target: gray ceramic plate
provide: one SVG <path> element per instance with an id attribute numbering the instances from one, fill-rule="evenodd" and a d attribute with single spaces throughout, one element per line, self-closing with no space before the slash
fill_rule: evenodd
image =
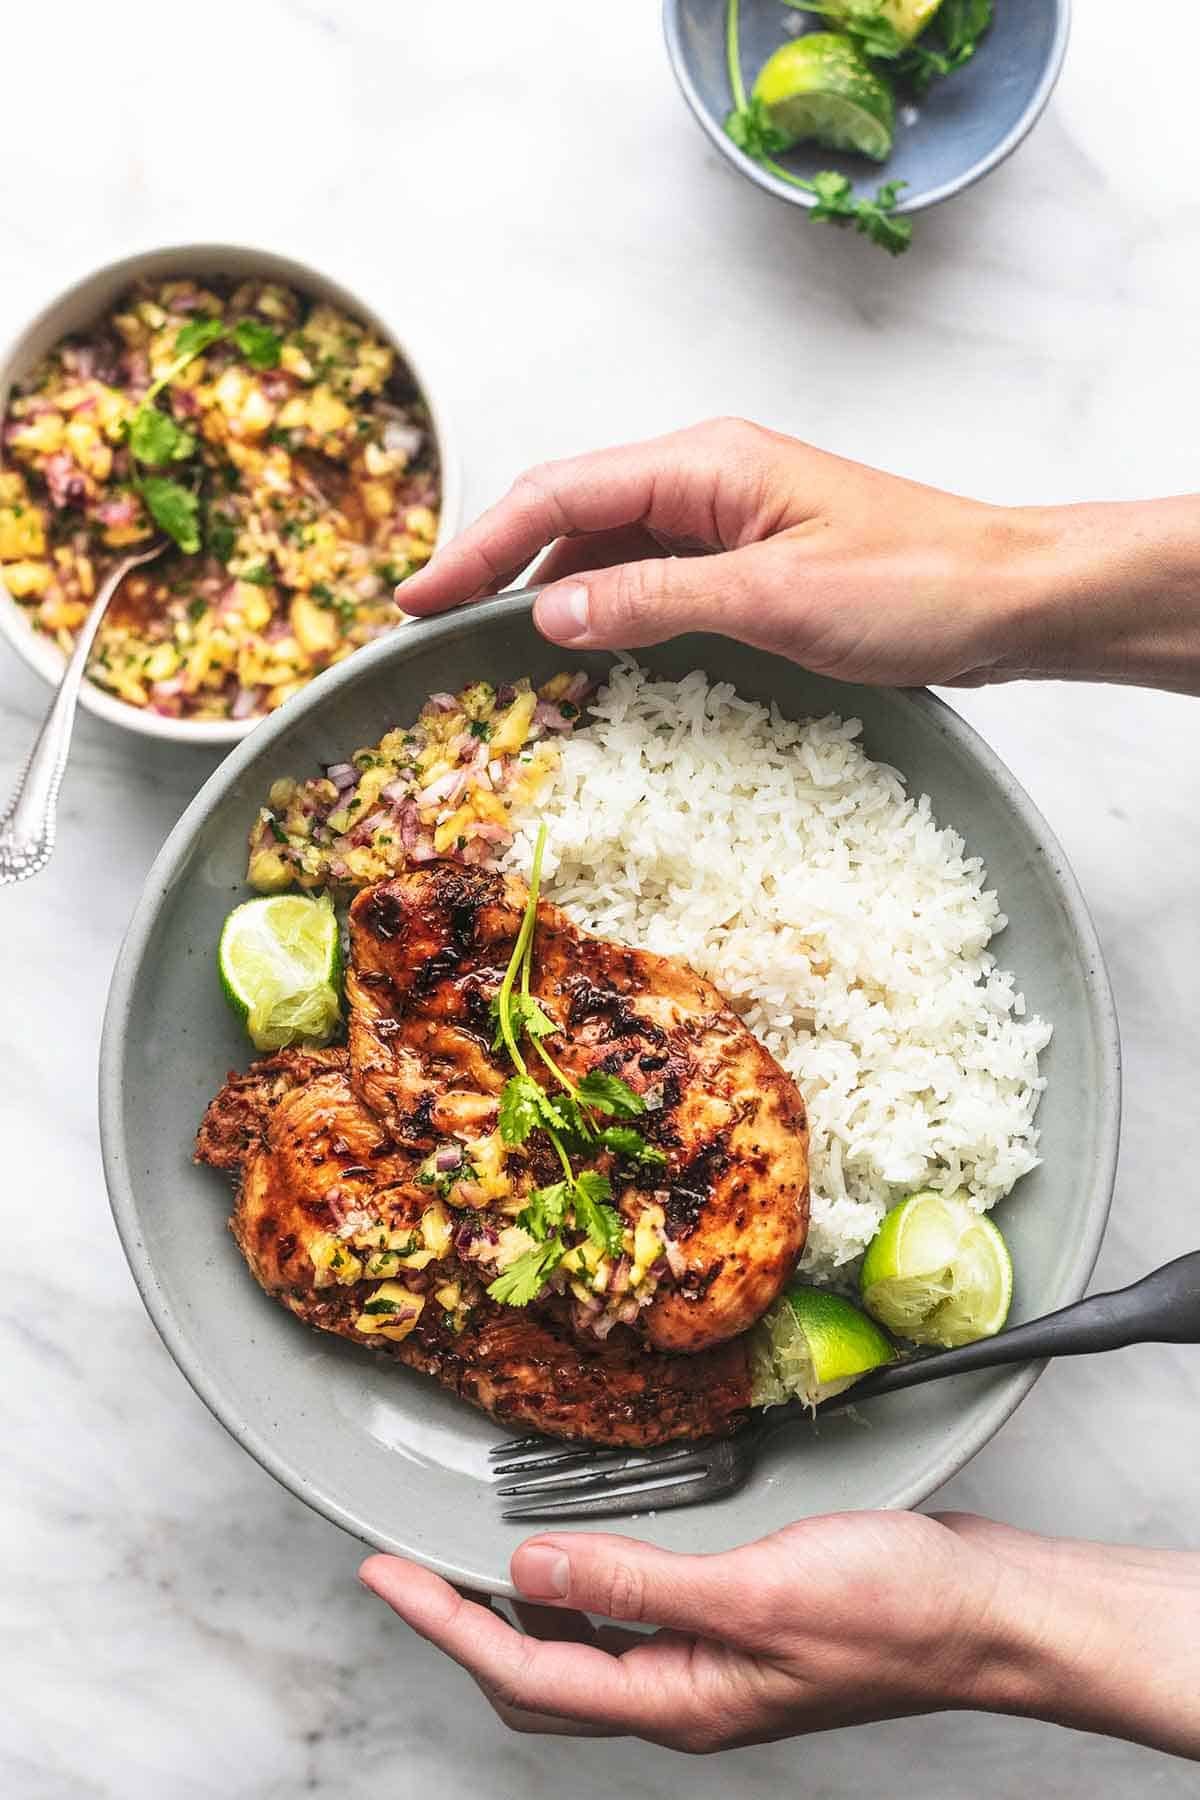
<path id="1" fill-rule="evenodd" d="M 192 1136 L 204 1107 L 229 1068 L 244 1066 L 252 1055 L 219 990 L 213 958 L 221 920 L 243 890 L 246 828 L 272 779 L 334 760 L 415 714 L 426 695 L 482 675 L 498 682 L 527 672 L 542 680 L 568 661 L 603 670 L 608 657 L 569 658 L 534 634 L 525 597 L 507 598 L 415 627 L 368 648 L 316 681 L 234 750 L 188 808 L 154 864 L 115 969 L 102 1044 L 99 1098 L 105 1167 L 118 1229 L 145 1302 L 166 1345 L 200 1396 L 243 1446 L 297 1495 L 371 1545 L 409 1555 L 473 1587 L 506 1593 L 509 1553 L 524 1533 L 502 1523 L 486 1477 L 486 1453 L 501 1429 L 424 1379 L 307 1328 L 266 1298 L 251 1280 L 225 1227 L 231 1196 L 222 1178 L 191 1163 Z M 863 718 L 868 751 L 900 768 L 983 857 L 1012 922 L 999 944 L 1032 1005 L 1055 1023 L 1042 1116 L 1044 1162 L 1001 1209 L 1017 1270 L 1015 1319 L 1030 1317 L 1081 1295 L 1106 1223 L 1118 1141 L 1119 1051 L 1111 995 L 1092 924 L 1062 853 L 1023 791 L 967 725 L 929 694 L 847 688 L 722 639 L 695 637 L 644 653 L 648 666 L 669 676 L 704 667 L 795 717 L 835 710 Z M 869 1431 L 840 1417 L 778 1439 L 745 1491 L 719 1504 L 633 1520 L 626 1528 L 674 1548 L 711 1550 L 747 1540 L 803 1515 L 830 1509 L 910 1506 L 934 1491 L 998 1429 L 1033 1383 L 1036 1369 L 993 1372 L 902 1394 L 866 1407 Z"/>

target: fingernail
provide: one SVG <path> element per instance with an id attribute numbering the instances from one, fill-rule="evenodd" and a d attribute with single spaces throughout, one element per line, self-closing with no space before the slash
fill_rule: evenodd
<path id="1" fill-rule="evenodd" d="M 587 636 L 589 628 L 589 597 L 587 587 L 577 583 L 553 585 L 540 595 L 535 604 L 534 617 L 538 629 L 551 640 L 564 644 L 574 643 Z"/>
<path id="2" fill-rule="evenodd" d="M 512 1571 L 515 1582 L 525 1596 L 532 1599 L 552 1599 L 565 1597 L 569 1590 L 569 1564 L 567 1554 L 552 1546 L 535 1544 L 522 1547 L 514 1557 Z"/>

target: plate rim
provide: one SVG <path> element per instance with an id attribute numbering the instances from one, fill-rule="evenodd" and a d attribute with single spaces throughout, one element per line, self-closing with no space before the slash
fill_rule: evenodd
<path id="1" fill-rule="evenodd" d="M 514 619 L 530 613 L 536 589 L 528 588 L 413 623 L 326 671 L 231 750 L 185 808 L 151 865 L 114 963 L 101 1034 L 98 1073 L 98 1109 L 102 1162 L 114 1224 L 139 1295 L 164 1346 L 193 1391 L 237 1443 L 285 1489 L 345 1532 L 374 1549 L 405 1556 L 452 1581 L 504 1598 L 516 1592 L 508 1578 L 405 1545 L 322 1490 L 321 1477 L 301 1470 L 240 1413 L 185 1332 L 180 1318 L 161 1289 L 151 1256 L 142 1241 L 124 1128 L 122 1080 L 125 1036 L 133 992 L 162 902 L 178 878 L 178 866 L 213 806 L 252 761 L 292 724 L 380 662 L 401 661 L 441 637 L 455 637 L 477 619 Z M 1047 853 L 1046 864 L 1069 918 L 1085 969 L 1084 990 L 1103 1066 L 1101 1082 L 1112 1103 L 1104 1106 L 1088 1179 L 1098 1196 L 1089 1209 L 1062 1281 L 1059 1306 L 1083 1296 L 1095 1265 L 1111 1211 L 1120 1139 L 1122 1076 L 1120 1039 L 1113 993 L 1099 937 L 1081 888 L 1058 839 L 1025 789 L 973 726 L 938 696 L 921 687 L 890 690 L 899 701 L 926 714 L 937 730 L 982 767 Z M 924 1501 L 971 1460 L 1016 1410 L 1046 1366 L 1043 1361 L 996 1370 L 993 1390 L 979 1402 L 977 1415 L 963 1435 L 942 1450 L 923 1474 L 891 1491 L 879 1504 L 888 1510 L 910 1509 Z"/>

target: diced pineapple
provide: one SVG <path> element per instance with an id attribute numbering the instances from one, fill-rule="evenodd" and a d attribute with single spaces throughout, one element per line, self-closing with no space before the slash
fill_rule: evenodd
<path id="1" fill-rule="evenodd" d="M 330 610 L 320 606 L 305 594 L 299 593 L 293 597 L 289 610 L 290 621 L 297 640 L 308 655 L 315 657 L 326 655 L 335 648 L 339 640 L 339 627 L 336 615 Z"/>
<path id="2" fill-rule="evenodd" d="M 369 518 L 378 521 L 388 518 L 393 510 L 395 497 L 391 484 L 383 480 L 365 480 L 360 485 L 360 493 L 365 510 Z"/>
<path id="3" fill-rule="evenodd" d="M 425 1245 L 435 1258 L 442 1258 L 449 1250 L 453 1235 L 453 1225 L 449 1214 L 441 1202 L 436 1202 L 423 1212 L 421 1220 L 421 1234 Z"/>
<path id="4" fill-rule="evenodd" d="M 439 856 L 456 843 L 457 839 L 465 834 L 468 828 L 474 821 L 475 816 L 471 804 L 464 804 L 434 830 L 434 849 Z"/>
<path id="5" fill-rule="evenodd" d="M 31 504 L 0 507 L 0 562 L 40 558 L 44 554 L 46 546 L 44 517 L 39 508 Z"/>
<path id="6" fill-rule="evenodd" d="M 434 1297 L 446 1312 L 454 1312 L 461 1303 L 462 1295 L 462 1289 L 460 1281 L 446 1283 L 438 1287 L 434 1292 Z"/>
<path id="7" fill-rule="evenodd" d="M 635 1287 L 640 1285 L 649 1269 L 659 1258 L 662 1248 L 662 1236 L 665 1226 L 665 1215 L 662 1207 L 655 1204 L 646 1208 L 638 1219 L 633 1236 L 632 1268 L 630 1274 L 630 1286 Z"/>
<path id="8" fill-rule="evenodd" d="M 312 364 L 299 346 L 285 341 L 280 350 L 280 367 L 286 372 L 306 381 L 312 380 L 314 375 Z"/>
<path id="9" fill-rule="evenodd" d="M 405 515 L 405 526 L 407 531 L 416 538 L 432 545 L 436 538 L 438 522 L 435 513 L 427 506 L 412 506 L 407 509 Z"/>
<path id="10" fill-rule="evenodd" d="M 505 713 L 499 717 L 490 744 L 492 755 L 498 756 L 515 752 L 526 742 L 538 700 L 535 692 L 529 690 L 518 693 Z"/>
<path id="11" fill-rule="evenodd" d="M 281 847 L 273 842 L 254 848 L 249 855 L 247 876 L 250 885 L 260 892 L 269 893 L 285 889 L 291 884 L 293 877 L 292 867 L 283 855 Z"/>
<path id="12" fill-rule="evenodd" d="M 412 1292 L 397 1282 L 383 1282 L 374 1292 L 355 1321 L 355 1330 L 365 1334 L 378 1334 L 399 1342 L 411 1332 L 417 1323 L 424 1305 L 424 1296 Z"/>
<path id="13" fill-rule="evenodd" d="M 239 580 L 235 584 L 233 604 L 240 613 L 247 628 L 255 632 L 262 631 L 270 621 L 272 614 L 271 602 L 263 588 L 255 584 Z"/>
<path id="14" fill-rule="evenodd" d="M 317 437 L 324 437 L 347 430 L 352 424 L 353 416 L 347 406 L 323 384 L 318 384 L 312 391 L 308 402 L 307 421 L 309 427 Z"/>
<path id="15" fill-rule="evenodd" d="M 28 423 L 18 427 L 11 432 L 9 441 L 13 449 L 43 455 L 52 455 L 61 449 L 64 438 L 65 421 L 59 412 L 49 411 L 40 414 Z"/>
<path id="16" fill-rule="evenodd" d="M 350 1285 L 362 1278 L 362 1262 L 340 1239 L 329 1233 L 320 1233 L 315 1235 L 310 1244 L 309 1253 L 314 1269 L 314 1285 L 319 1288 L 335 1285 Z"/>
<path id="17" fill-rule="evenodd" d="M 0 567 L 0 576 L 13 599 L 23 599 L 37 597 L 45 592 L 52 573 L 50 565 L 44 562 L 27 560 L 7 563 Z"/>
<path id="18" fill-rule="evenodd" d="M 143 668 L 144 679 L 154 682 L 168 679 L 175 673 L 180 664 L 180 657 L 173 644 L 164 642 L 157 645 L 149 654 Z"/>

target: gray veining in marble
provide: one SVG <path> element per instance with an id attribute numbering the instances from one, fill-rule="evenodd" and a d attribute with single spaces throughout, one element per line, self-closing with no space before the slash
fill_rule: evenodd
<path id="1" fill-rule="evenodd" d="M 74 274 L 131 248 L 189 238 L 262 240 L 388 297 L 440 373 L 463 443 L 469 508 L 478 509 L 526 462 L 734 410 L 916 476 L 998 500 L 1127 496 L 1194 487 L 1200 213 L 1194 199 L 1194 83 L 1200 16 L 1181 8 L 1171 56 L 1113 0 L 1080 6 L 1063 84 L 1034 139 L 980 190 L 918 223 L 918 248 L 899 264 L 795 216 L 739 181 L 705 146 L 670 83 L 650 2 L 418 5 L 415 0 L 209 0 L 202 19 L 137 0 L 102 7 L 13 7 L 5 22 L 5 175 L 0 187 L 0 338 Z M 688 1765 L 640 1745 L 510 1738 L 467 1685 L 355 1584 L 356 1547 L 284 1494 L 211 1421 L 162 1351 L 140 1307 L 111 1229 L 99 1169 L 92 1091 L 100 1012 L 117 941 L 154 852 L 212 759 L 142 744 L 83 718 L 65 794 L 61 848 L 48 875 L 0 898 L 0 1055 L 7 1164 L 0 1501 L 1 1795 L 25 1800 L 360 1800 L 436 1789 L 450 1797 L 665 1800 L 684 1781 L 699 1800 L 739 1792 L 934 1800 L 1195 1794 L 1196 1772 L 1176 1760 L 1036 1724 L 966 1715 L 876 1726 Z M 1021 776 L 1064 841 L 1096 915 L 1117 990 L 1127 1060 L 1125 1143 L 1114 1214 L 1097 1279 L 1112 1286 L 1200 1238 L 1191 1135 L 1200 1052 L 1198 703 L 1163 695 L 1044 685 L 952 697 Z M 1200 1508 L 1200 1356 L 1147 1348 L 1051 1370 L 1000 1436 L 937 1499 L 1041 1530 L 1158 1545 L 1193 1545 Z M 14 771 L 47 696 L 6 649 L 0 656 L 0 771 Z"/>

